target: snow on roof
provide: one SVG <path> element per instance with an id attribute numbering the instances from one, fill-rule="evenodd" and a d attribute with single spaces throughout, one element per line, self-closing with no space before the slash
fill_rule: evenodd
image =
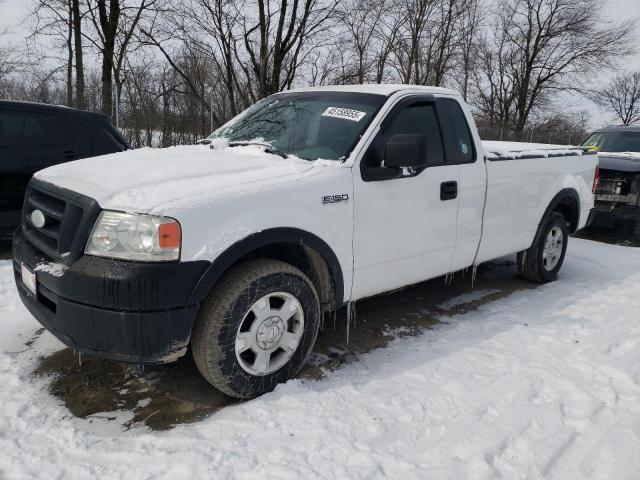
<path id="1" fill-rule="evenodd" d="M 565 145 L 544 144 L 536 143 L 496 141 L 482 141 L 483 147 L 487 158 L 492 159 L 512 159 L 526 157 L 544 157 L 574 155 L 582 155 L 585 150 L 584 147 Z"/>
<path id="2" fill-rule="evenodd" d="M 418 91 L 424 93 L 458 95 L 458 92 L 450 89 L 439 87 L 402 84 L 360 84 L 356 85 L 333 85 L 317 87 L 306 87 L 289 90 L 288 92 L 326 91 L 336 91 L 343 92 L 364 93 L 377 94 L 389 96 L 398 91 L 404 90 L 411 91 Z"/>

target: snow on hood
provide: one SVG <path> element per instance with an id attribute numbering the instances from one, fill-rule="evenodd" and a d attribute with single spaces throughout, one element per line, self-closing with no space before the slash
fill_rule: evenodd
<path id="1" fill-rule="evenodd" d="M 276 179 L 286 181 L 296 175 L 311 169 L 317 163 L 293 157 L 286 159 L 264 152 L 263 148 L 254 146 L 212 149 L 206 145 L 172 147 L 161 149 L 145 148 L 65 163 L 45 169 L 35 174 L 38 179 L 82 194 L 97 200 L 101 207 L 111 209 L 142 213 L 150 211 L 153 207 L 180 198 L 201 197 L 206 194 L 217 198 L 229 191 L 239 192 L 248 185 Z"/>

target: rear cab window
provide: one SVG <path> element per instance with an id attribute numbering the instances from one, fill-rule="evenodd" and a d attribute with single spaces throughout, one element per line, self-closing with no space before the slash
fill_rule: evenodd
<path id="1" fill-rule="evenodd" d="M 473 140 L 469 126 L 465 115 L 460 105 L 456 100 L 449 98 L 438 98 L 436 105 L 439 120 L 445 149 L 446 164 L 461 164 L 474 162 L 476 158 L 476 154 Z"/>

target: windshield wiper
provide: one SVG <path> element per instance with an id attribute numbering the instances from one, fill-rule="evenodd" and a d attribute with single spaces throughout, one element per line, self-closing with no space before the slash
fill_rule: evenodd
<path id="1" fill-rule="evenodd" d="M 279 150 L 275 147 L 268 143 L 263 142 L 243 141 L 234 141 L 227 144 L 231 147 L 238 146 L 260 146 L 265 148 L 265 152 L 277 155 L 283 158 L 288 158 L 288 155 L 283 152 Z"/>

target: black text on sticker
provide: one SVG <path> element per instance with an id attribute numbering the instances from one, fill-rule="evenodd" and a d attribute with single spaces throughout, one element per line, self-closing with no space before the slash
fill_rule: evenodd
<path id="1" fill-rule="evenodd" d="M 350 109 L 338 107 L 329 107 L 320 115 L 331 117 L 344 119 L 359 122 L 366 114 L 366 112 Z"/>

